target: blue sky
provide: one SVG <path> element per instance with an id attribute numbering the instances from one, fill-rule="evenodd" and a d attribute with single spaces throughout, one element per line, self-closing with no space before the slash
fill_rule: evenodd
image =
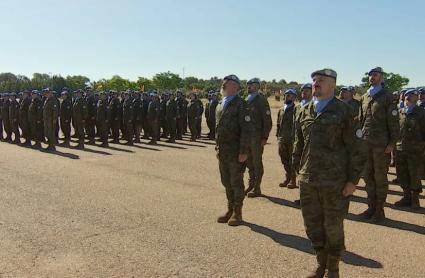
<path id="1" fill-rule="evenodd" d="M 364 73 L 371 68 L 380 65 L 387 71 L 396 72 L 409 77 L 411 86 L 425 85 L 425 1 L 394 1 L 374 0 L 341 1 L 333 0 L 309 1 L 304 0 L 280 1 L 199 0 L 113 1 L 51 0 L 37 1 L 1 0 L 0 5 L 0 25 L 1 29 L 0 52 L 0 72 L 13 72 L 30 76 L 35 72 L 58 74 L 84 74 L 92 79 L 109 78 L 115 74 L 134 80 L 139 76 L 149 77 L 158 72 L 170 71 L 182 74 L 184 67 L 185 75 L 206 78 L 234 73 L 244 79 L 253 77 L 302 82 L 310 81 L 309 74 L 319 68 L 330 67 L 338 71 L 338 84 L 354 85 L 359 83 Z"/>

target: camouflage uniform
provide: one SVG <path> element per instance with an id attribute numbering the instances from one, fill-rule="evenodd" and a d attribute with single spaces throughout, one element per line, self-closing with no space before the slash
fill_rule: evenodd
<path id="1" fill-rule="evenodd" d="M 196 100 L 198 103 L 200 110 L 200 112 L 198 117 L 196 120 L 197 138 L 201 138 L 202 132 L 202 116 L 204 112 L 204 108 L 203 104 L 201 100 L 197 98 Z"/>
<path id="2" fill-rule="evenodd" d="M 372 97 L 367 93 L 363 95 L 360 101 L 361 105 L 359 115 L 360 129 L 356 131 L 362 136 L 364 151 L 367 158 L 365 169 L 364 178 L 366 185 L 368 208 L 361 216 L 368 219 L 373 217 L 373 221 L 378 221 L 385 216 L 383 209 L 387 197 L 388 185 L 388 181 L 387 176 L 391 158 L 391 154 L 383 152 L 388 145 L 395 145 L 399 136 L 399 119 L 397 105 L 392 95 L 383 86 L 382 90 Z"/>
<path id="3" fill-rule="evenodd" d="M 202 112 L 201 107 L 198 100 L 194 99 L 189 102 L 189 103 L 187 107 L 187 114 L 189 127 L 191 134 L 191 141 L 195 141 L 198 138 L 199 134 L 199 128 L 198 124 L 199 118 L 203 117 L 202 116 Z"/>
<path id="4" fill-rule="evenodd" d="M 14 135 L 14 143 L 19 144 L 20 142 L 20 137 L 19 122 L 20 122 L 19 118 L 19 114 L 20 108 L 19 104 L 16 99 L 11 99 L 10 101 L 9 112 L 9 116 L 10 124 L 12 131 Z"/>
<path id="5" fill-rule="evenodd" d="M 10 123 L 9 112 L 10 102 L 9 97 L 6 97 L 3 103 L 2 110 L 2 115 L 4 130 L 6 134 L 6 136 L 5 140 L 10 142 L 12 137 L 12 128 Z"/>
<path id="6" fill-rule="evenodd" d="M 226 214 L 218 219 L 218 222 L 223 223 L 229 221 L 230 217 L 237 217 L 242 219 L 242 211 L 243 201 L 245 196 L 243 176 L 246 165 L 244 163 L 240 163 L 238 158 L 240 154 L 248 154 L 250 130 L 250 117 L 247 110 L 247 104 L 242 98 L 237 95 L 224 107 L 221 101 L 217 107 L 216 116 L 217 121 L 216 128 L 216 150 L 219 163 L 219 169 L 222 183 L 225 188 L 228 205 L 228 210 Z"/>
<path id="7" fill-rule="evenodd" d="M 101 142 L 103 147 L 107 147 L 108 145 L 108 109 L 109 107 L 106 99 L 99 99 L 98 102 L 96 112 L 97 110 L 96 120 L 97 130 L 99 131 L 100 139 Z"/>
<path id="8" fill-rule="evenodd" d="M 207 123 L 208 126 L 210 131 L 209 135 L 209 139 L 215 139 L 215 131 L 216 119 L 216 115 L 215 115 L 218 102 L 216 99 L 212 99 L 207 105 L 206 111 L 205 112 Z"/>
<path id="9" fill-rule="evenodd" d="M 88 117 L 87 103 L 83 97 L 77 97 L 73 105 L 73 113 L 72 120 L 74 124 L 75 130 L 76 135 L 77 133 L 78 141 L 78 147 L 81 149 L 85 148 L 84 147 L 84 143 L 85 135 L 84 133 L 85 121 Z"/>
<path id="10" fill-rule="evenodd" d="M 249 176 L 249 186 L 246 192 L 249 197 L 256 197 L 261 195 L 261 183 L 264 172 L 262 157 L 264 149 L 264 147 L 261 143 L 262 140 L 267 140 L 272 127 L 272 122 L 270 108 L 268 101 L 264 96 L 259 93 L 251 99 L 246 98 L 249 115 L 251 120 L 250 141 L 248 149 L 248 154 L 247 165 Z M 252 193 L 247 193 L 254 189 Z"/>
<path id="11" fill-rule="evenodd" d="M 43 105 L 41 99 L 37 96 L 38 97 L 32 98 L 31 103 L 29 106 L 28 118 L 29 120 L 30 135 L 33 140 L 35 140 L 35 144 L 34 146 L 35 148 L 39 148 L 41 147 L 41 143 L 43 140 Z"/>
<path id="12" fill-rule="evenodd" d="M 175 142 L 176 136 L 177 115 L 177 104 L 175 100 L 170 98 L 167 102 L 166 111 L 166 118 L 168 126 L 169 136 L 169 140 L 167 141 L 172 143 Z"/>
<path id="13" fill-rule="evenodd" d="M 64 146 L 68 147 L 71 139 L 71 128 L 72 114 L 72 110 L 73 106 L 71 97 L 67 96 L 62 102 L 60 106 L 60 127 L 62 132 L 64 136 Z"/>
<path id="14" fill-rule="evenodd" d="M 177 112 L 176 131 L 176 139 L 181 140 L 182 140 L 182 135 L 184 134 L 185 124 L 184 125 L 185 119 L 185 106 L 184 101 L 182 97 L 177 97 L 176 103 L 177 105 Z"/>
<path id="15" fill-rule="evenodd" d="M 126 131 L 125 138 L 128 142 L 127 144 L 129 145 L 133 145 L 133 140 L 134 136 L 133 125 L 134 114 L 133 101 L 131 98 L 129 98 L 123 102 L 123 115 L 122 120 L 125 133 Z"/>
<path id="16" fill-rule="evenodd" d="M 362 166 L 362 161 L 357 148 L 353 148 L 355 140 L 355 131 L 349 106 L 334 97 L 318 115 L 312 102 L 305 106 L 297 117 L 293 158 L 293 166 L 296 171 L 300 190 L 301 208 L 307 235 L 311 241 L 314 248 L 318 254 L 326 254 L 325 258 L 339 258 L 345 248 L 344 239 L 343 221 L 348 211 L 349 198 L 343 196 L 342 191 L 347 182 L 358 183 Z M 337 266 L 339 259 L 335 259 L 332 263 Z"/>
<path id="17" fill-rule="evenodd" d="M 294 140 L 295 132 L 295 120 L 299 107 L 295 106 L 293 103 L 292 105 L 285 108 L 283 107 L 279 110 L 278 114 L 276 135 L 278 139 L 278 150 L 280 158 L 285 170 L 286 178 L 284 182 L 279 185 L 282 187 L 284 187 L 291 183 L 290 189 L 296 187 L 296 178 L 294 170 L 292 164 L 292 156 Z"/>
<path id="18" fill-rule="evenodd" d="M 22 136 L 25 140 L 25 145 L 29 145 L 31 140 L 29 126 L 28 112 L 30 103 L 31 103 L 31 100 L 28 96 L 21 101 L 19 115 L 20 120 L 19 124 L 22 131 Z"/>
<path id="19" fill-rule="evenodd" d="M 134 113 L 133 124 L 133 129 L 135 137 L 135 141 L 136 143 L 140 143 L 140 138 L 142 126 L 143 117 L 142 114 L 142 101 L 139 95 L 133 100 L 133 109 Z"/>
<path id="20" fill-rule="evenodd" d="M 119 100 L 118 98 L 114 96 L 111 100 L 108 106 L 108 130 L 111 129 L 113 141 L 115 143 L 119 143 L 119 139 L 120 117 L 120 110 L 119 112 L 120 105 Z"/>
<path id="21" fill-rule="evenodd" d="M 90 95 L 86 98 L 87 112 L 87 116 L 85 126 L 86 133 L 89 140 L 89 144 L 94 144 L 96 131 L 95 132 L 96 116 L 97 112 L 96 111 L 97 107 L 97 103 L 95 99 L 94 95 Z"/>
<path id="22" fill-rule="evenodd" d="M 3 96 L 4 95 L 0 94 L 0 140 L 4 141 L 3 132 L 3 120 L 2 116 L 3 104 L 4 101 Z"/>
<path id="23" fill-rule="evenodd" d="M 415 106 L 411 113 L 407 113 L 404 109 L 400 109 L 400 137 L 396 145 L 396 158 L 395 162 L 397 174 L 399 178 L 401 187 L 403 188 L 404 195 L 402 199 L 394 204 L 397 206 L 411 206 L 415 209 L 419 209 L 419 193 L 422 192 L 421 177 L 423 166 L 423 161 L 425 142 L 425 111 L 420 106 Z"/>
<path id="24" fill-rule="evenodd" d="M 159 119 L 160 105 L 159 101 L 157 97 L 153 97 L 153 98 L 149 105 L 147 114 L 147 118 L 150 128 L 149 128 L 151 135 L 151 139 L 150 144 L 156 144 L 158 139 L 159 139 Z"/>
<path id="25" fill-rule="evenodd" d="M 57 102 L 54 96 L 51 97 L 46 99 L 46 100 L 43 107 L 43 115 L 45 134 L 48 140 L 48 149 L 50 150 L 54 150 L 56 142 L 55 131 L 59 113 L 59 108 L 57 104 Z"/>

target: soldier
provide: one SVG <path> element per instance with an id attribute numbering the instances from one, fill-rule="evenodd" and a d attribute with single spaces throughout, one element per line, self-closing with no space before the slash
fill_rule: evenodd
<path id="1" fill-rule="evenodd" d="M 199 109 L 200 107 L 199 115 L 196 120 L 197 134 L 197 139 L 200 139 L 201 138 L 202 130 L 202 116 L 204 112 L 204 108 L 203 104 L 198 95 L 196 95 L 196 100 L 194 100 L 198 103 Z"/>
<path id="2" fill-rule="evenodd" d="M 88 144 L 95 144 L 95 138 L 96 130 L 95 132 L 96 117 L 96 113 L 97 103 L 91 87 L 87 86 L 85 89 L 86 93 L 85 102 L 86 100 L 87 110 L 87 116 L 85 124 L 85 129 L 87 136 L 89 140 Z"/>
<path id="3" fill-rule="evenodd" d="M 168 132 L 166 114 L 166 105 L 169 98 L 169 94 L 167 93 L 165 93 L 161 95 L 160 106 L 160 126 L 162 130 L 161 138 L 167 138 L 168 136 Z"/>
<path id="4" fill-rule="evenodd" d="M 244 197 L 245 197 L 243 175 L 248 154 L 250 125 L 251 119 L 247 110 L 247 103 L 237 94 L 240 90 L 240 82 L 237 76 L 233 75 L 229 75 L 224 78 L 222 88 L 223 98 L 217 107 L 216 144 L 216 149 L 219 165 L 219 169 L 222 183 L 225 188 L 228 204 L 228 208 L 226 213 L 217 219 L 218 223 L 227 223 L 231 226 L 237 226 L 242 224 L 242 209 Z"/>
<path id="5" fill-rule="evenodd" d="M 160 107 L 159 98 L 156 92 L 152 92 L 150 95 L 152 100 L 151 101 L 148 108 L 147 116 L 147 120 L 149 124 L 150 128 L 149 128 L 151 136 L 151 141 L 147 144 L 156 145 L 157 143 L 158 138 L 159 140 L 159 113 Z"/>
<path id="6" fill-rule="evenodd" d="M 209 107 L 211 102 L 212 96 L 212 90 L 209 90 L 207 96 L 207 102 L 205 106 L 205 112 L 204 110 L 205 116 L 205 117 L 208 129 L 209 129 L 208 136 L 209 139 L 210 137 L 212 128 L 210 124 L 209 117 Z"/>
<path id="7" fill-rule="evenodd" d="M 77 148 L 80 149 L 84 149 L 85 137 L 84 131 L 86 120 L 88 117 L 88 110 L 86 101 L 82 95 L 83 91 L 80 89 L 75 92 L 75 99 L 72 110 L 72 120 L 74 124 L 75 130 L 76 135 L 77 133 L 78 139 L 78 143 Z"/>
<path id="8" fill-rule="evenodd" d="M 184 100 L 182 91 L 178 90 L 176 94 L 177 94 L 177 101 L 176 99 L 177 107 L 177 129 L 176 136 L 177 140 L 182 140 L 182 135 L 184 134 L 185 124 L 185 100 Z"/>
<path id="9" fill-rule="evenodd" d="M 59 121 L 56 121 L 55 128 L 55 136 L 56 144 L 59 144 L 59 129 L 60 131 Z M 57 107 L 60 109 L 60 102 L 59 97 L 60 99 L 60 94 L 55 91 L 52 91 L 52 92 L 54 99 L 56 102 Z"/>
<path id="10" fill-rule="evenodd" d="M 421 107 L 417 106 L 418 97 L 418 93 L 417 89 L 410 89 L 405 94 L 405 107 L 400 110 L 400 117 L 399 121 L 400 125 L 400 137 L 396 145 L 396 160 L 395 160 L 397 176 L 399 177 L 400 184 L 403 190 L 403 198 L 395 203 L 394 205 L 398 207 L 404 207 L 409 206 L 413 209 L 416 210 L 420 208 L 419 195 L 422 191 L 421 178 L 421 172 L 423 169 L 423 161 L 425 142 L 425 112 Z"/>
<path id="11" fill-rule="evenodd" d="M 212 91 L 211 94 L 211 98 L 208 104 L 208 113 L 206 110 L 206 115 L 208 115 L 207 120 L 208 125 L 210 130 L 208 138 L 211 140 L 214 140 L 215 138 L 216 114 L 216 109 L 218 104 L 218 100 L 217 95 L 215 91 Z"/>
<path id="12" fill-rule="evenodd" d="M 10 122 L 9 114 L 10 100 L 9 93 L 4 93 L 4 100 L 2 108 L 2 116 L 4 128 L 6 135 L 5 141 L 7 142 L 11 142 L 12 140 L 12 128 Z"/>
<path id="13" fill-rule="evenodd" d="M 41 149 L 41 143 L 43 140 L 43 128 L 44 130 L 43 121 L 43 104 L 41 100 L 39 92 L 36 90 L 31 91 L 31 102 L 29 106 L 28 117 L 29 121 L 30 137 L 36 142 L 32 147 L 36 149 Z"/>
<path id="14" fill-rule="evenodd" d="M 126 133 L 124 137 L 127 141 L 127 145 L 133 145 L 134 132 L 133 131 L 133 124 L 134 114 L 133 101 L 130 96 L 130 91 L 128 90 L 124 92 L 124 96 L 123 101 L 124 99 L 123 106 L 123 118 L 122 116 L 123 124 L 123 129 Z"/>
<path id="15" fill-rule="evenodd" d="M 198 127 L 199 129 L 198 123 L 198 119 L 202 116 L 202 112 L 201 107 L 198 100 L 197 101 L 197 96 L 195 93 L 191 93 L 190 96 L 190 101 L 187 107 L 187 113 L 189 128 L 191 133 L 191 137 L 190 141 L 194 141 L 198 138 L 199 132 Z"/>
<path id="16" fill-rule="evenodd" d="M 12 132 L 14 135 L 14 139 L 13 143 L 16 144 L 20 144 L 20 138 L 19 121 L 20 123 L 19 116 L 20 106 L 17 100 L 16 99 L 16 93 L 11 93 L 10 96 L 9 117 Z"/>
<path id="17" fill-rule="evenodd" d="M 65 90 L 61 93 L 62 102 L 60 105 L 60 127 L 62 132 L 64 136 L 64 141 L 62 145 L 62 146 L 70 148 L 71 133 L 72 111 L 73 108 L 72 99 L 69 95 L 69 91 Z"/>
<path id="18" fill-rule="evenodd" d="M 141 143 L 140 138 L 142 126 L 142 119 L 143 121 L 142 112 L 142 102 L 141 98 L 140 93 L 136 92 L 133 92 L 133 109 L 134 113 L 133 126 L 134 135 L 135 139 L 135 143 Z"/>
<path id="19" fill-rule="evenodd" d="M 249 175 L 249 187 L 245 192 L 249 198 L 253 198 L 261 196 L 261 183 L 264 172 L 262 157 L 265 145 L 266 145 L 272 126 L 272 122 L 270 108 L 268 101 L 259 91 L 260 87 L 260 80 L 257 78 L 253 78 L 247 82 L 248 91 L 248 95 L 246 99 L 249 115 L 251 120 L 250 141 L 249 139 L 247 166 Z"/>
<path id="20" fill-rule="evenodd" d="M 55 131 L 57 120 L 58 120 L 59 110 L 57 103 L 52 91 L 48 87 L 42 91 L 46 98 L 43 107 L 43 115 L 45 134 L 48 140 L 48 147 L 44 150 L 49 151 L 56 151 L 55 144 L 56 144 Z"/>
<path id="21" fill-rule="evenodd" d="M 142 114 L 141 112 L 142 120 L 143 138 L 144 139 L 148 139 L 150 135 L 149 134 L 149 124 L 147 118 L 148 109 L 150 101 L 150 99 L 149 94 L 144 92 L 142 95 Z"/>
<path id="22" fill-rule="evenodd" d="M 344 236 L 343 221 L 348 211 L 349 197 L 355 190 L 360 177 L 360 173 L 362 169 L 362 162 L 357 149 L 352 147 L 355 142 L 355 131 L 349 107 L 343 102 L 335 98 L 336 80 L 337 73 L 329 68 L 312 72 L 314 101 L 302 110 L 297 120 L 295 142 L 293 156 L 293 164 L 298 174 L 298 181 L 300 186 L 301 208 L 307 235 L 311 241 L 316 253 L 317 263 L 317 269 L 308 277 L 323 277 L 327 269 L 327 277 L 339 277 L 339 263 L 344 246 Z"/>
<path id="23" fill-rule="evenodd" d="M 96 111 L 97 111 L 96 120 L 97 129 L 99 133 L 100 139 L 102 143 L 101 147 L 108 147 L 108 102 L 106 98 L 106 93 L 104 92 L 100 92 L 99 94 L 99 98 Z"/>
<path id="24" fill-rule="evenodd" d="M 425 108 L 425 88 L 420 88 L 419 90 L 418 88 L 419 98 L 418 105 L 423 108 Z"/>
<path id="25" fill-rule="evenodd" d="M 22 133 L 22 136 L 25 140 L 23 144 L 25 146 L 30 146 L 31 144 L 31 140 L 29 126 L 29 121 L 28 114 L 29 106 L 31 102 L 30 93 L 30 91 L 26 90 L 24 90 L 22 94 L 22 101 L 21 99 L 19 114 L 20 122 L 19 122 Z"/>
<path id="26" fill-rule="evenodd" d="M 175 143 L 176 135 L 177 115 L 177 104 L 175 100 L 175 97 L 173 93 L 171 93 L 168 102 L 167 100 L 166 113 L 166 119 L 168 126 L 169 135 L 169 139 L 166 141 L 170 143 Z"/>
<path id="27" fill-rule="evenodd" d="M 296 188 L 296 177 L 294 169 L 292 163 L 292 156 L 295 132 L 294 127 L 294 121 L 297 114 L 297 109 L 300 107 L 296 107 L 294 103 L 297 95 L 295 89 L 287 89 L 284 94 L 285 101 L 283 107 L 279 110 L 278 114 L 276 135 L 278 139 L 278 149 L 280 158 L 285 170 L 286 177 L 284 181 L 278 185 L 281 187 L 287 187 L 290 189 Z"/>
<path id="28" fill-rule="evenodd" d="M 355 94 L 355 89 L 352 85 L 348 87 L 342 87 L 340 92 L 341 96 L 341 100 L 348 104 L 352 109 L 352 118 L 353 116 L 355 126 L 357 127 L 359 122 L 358 117 L 360 109 L 360 101 L 354 98 Z"/>
<path id="29" fill-rule="evenodd" d="M 365 219 L 370 219 L 374 222 L 379 222 L 385 218 L 384 205 L 387 197 L 388 185 L 388 180 L 387 175 L 391 159 L 391 155 L 399 136 L 399 117 L 397 107 L 393 97 L 391 93 L 387 91 L 384 85 L 384 72 L 380 66 L 369 71 L 369 82 L 371 85 L 366 94 L 362 96 L 359 116 L 360 128 L 356 131 L 356 135 L 362 139 L 365 153 L 367 156 L 367 160 L 365 168 L 364 178 L 366 185 L 368 209 L 359 215 Z"/>
<path id="30" fill-rule="evenodd" d="M 108 107 L 108 122 L 109 126 L 108 129 L 111 129 L 112 133 L 113 143 L 119 143 L 119 132 L 120 124 L 120 104 L 119 100 L 117 96 L 117 92 L 113 91 L 110 92 L 112 92 L 110 101 Z"/>

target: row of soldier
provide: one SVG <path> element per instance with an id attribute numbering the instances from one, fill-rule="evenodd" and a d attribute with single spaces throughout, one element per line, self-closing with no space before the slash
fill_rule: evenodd
<path id="1" fill-rule="evenodd" d="M 45 150 L 54 151 L 59 141 L 59 130 L 63 135 L 63 142 L 59 145 L 70 148 L 71 137 L 77 138 L 78 142 L 77 148 L 84 149 L 85 140 L 86 136 L 89 144 L 94 144 L 97 137 L 106 148 L 111 137 L 113 143 L 119 143 L 120 138 L 126 140 L 128 145 L 141 142 L 141 138 L 150 139 L 149 144 L 155 144 L 162 138 L 168 138 L 167 142 L 173 143 L 177 140 L 182 140 L 184 135 L 190 130 L 191 141 L 195 141 L 200 138 L 202 117 L 204 113 L 209 130 L 208 138 L 212 140 L 215 136 L 215 110 L 218 103 L 217 94 L 213 91 L 208 91 L 208 101 L 205 107 L 196 93 L 191 93 L 188 101 L 183 92 L 179 90 L 175 93 L 165 93 L 160 96 L 154 91 L 147 93 L 127 90 L 119 95 L 117 91 L 101 92 L 94 92 L 89 86 L 83 90 L 77 90 L 72 93 L 66 88 L 59 94 L 47 88 L 40 92 L 36 90 L 30 91 L 23 91 L 19 96 L 15 93 L 7 93 L 1 94 L 0 103 L 0 131 L 1 139 L 21 145 L 21 136 L 24 140 L 23 145 L 41 149 L 41 142 L 47 142 L 48 146 Z M 3 128 L 7 137 L 3 138 Z M 75 133 L 71 136 L 72 127 Z M 36 144 L 31 145 L 32 139 Z"/>

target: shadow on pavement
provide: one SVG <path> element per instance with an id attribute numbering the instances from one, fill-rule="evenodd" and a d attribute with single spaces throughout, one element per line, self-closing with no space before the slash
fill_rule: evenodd
<path id="1" fill-rule="evenodd" d="M 68 158 L 73 159 L 79 159 L 81 158 L 77 155 L 71 153 L 67 153 L 56 150 L 57 151 L 49 151 L 39 150 L 42 152 L 48 154 L 57 155 L 59 156 Z"/>
<path id="2" fill-rule="evenodd" d="M 314 254 L 310 241 L 307 239 L 299 236 L 281 233 L 263 226 L 247 222 L 244 222 L 244 225 L 248 227 L 253 231 L 260 234 L 270 237 L 274 241 L 278 243 L 283 246 L 297 250 L 306 253 L 310 254 Z M 349 251 L 345 251 L 342 256 L 342 260 L 344 263 L 356 266 L 362 266 L 370 268 L 381 268 L 383 267 L 381 263 L 370 258 L 366 258 L 362 256 Z"/>

